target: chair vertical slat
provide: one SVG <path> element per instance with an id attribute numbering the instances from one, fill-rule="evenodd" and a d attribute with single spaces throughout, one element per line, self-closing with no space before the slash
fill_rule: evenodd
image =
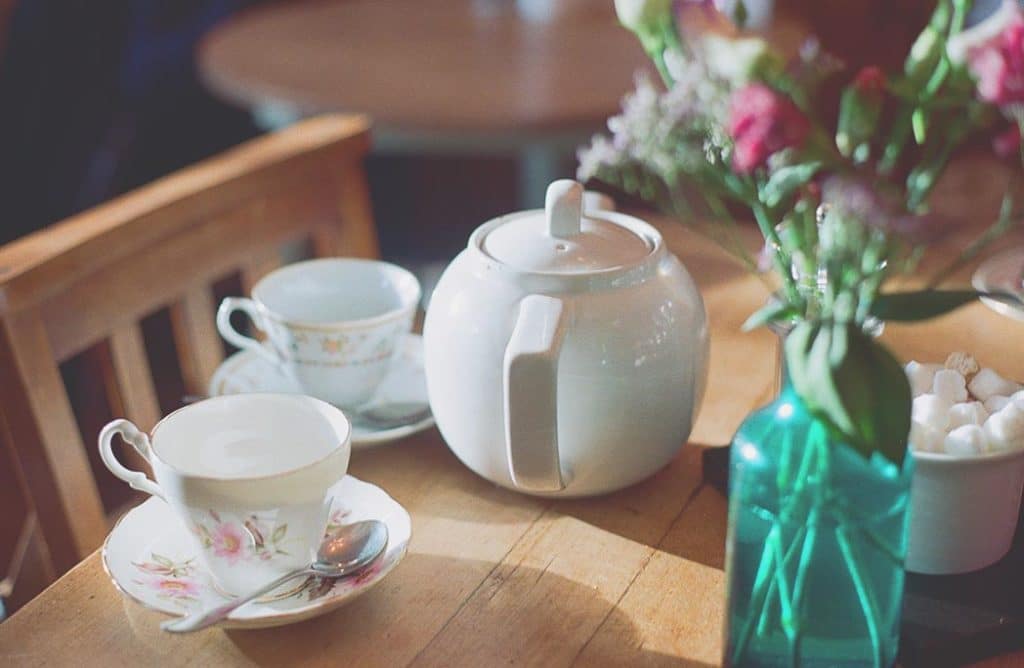
<path id="1" fill-rule="evenodd" d="M 141 430 L 149 432 L 160 418 L 160 407 L 145 347 L 141 328 L 137 322 L 116 330 L 109 338 L 110 358 L 110 368 L 106 369 L 108 392 L 114 414 L 126 417 L 136 424 Z"/>
<path id="2" fill-rule="evenodd" d="M 215 307 L 211 291 L 205 286 L 190 291 L 180 300 L 171 306 L 170 311 L 174 338 L 186 391 L 190 394 L 205 395 L 209 381 L 223 357 L 223 349 L 215 323 Z"/>
<path id="3" fill-rule="evenodd" d="M 279 252 L 275 248 L 274 250 L 255 257 L 242 268 L 241 275 L 242 287 L 245 294 L 251 294 L 252 289 L 259 280 L 263 277 L 281 266 L 282 260 Z"/>
<path id="4" fill-rule="evenodd" d="M 338 171 L 337 219 L 333 220 L 329 224 L 317 226 L 312 235 L 314 251 L 319 258 L 342 255 L 354 257 L 373 258 L 379 257 L 379 244 L 373 218 L 368 182 L 361 162 L 345 162 Z"/>
<path id="5" fill-rule="evenodd" d="M 50 348 L 46 329 L 38 313 L 26 312 L 0 322 L 0 409 L 27 486 L 32 492 L 40 527 L 56 568 L 61 571 L 68 569 L 99 546 L 108 531 L 102 504 L 76 420 L 58 367 Z"/>

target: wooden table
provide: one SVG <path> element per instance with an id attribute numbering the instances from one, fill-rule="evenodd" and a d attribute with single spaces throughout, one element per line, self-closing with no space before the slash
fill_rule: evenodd
<path id="1" fill-rule="evenodd" d="M 279 125 L 300 116 L 329 111 L 359 111 L 373 116 L 378 150 L 470 152 L 476 155 L 508 151 L 520 156 L 524 209 L 542 206 L 544 188 L 554 178 L 568 176 L 559 171 L 558 158 L 578 145 L 618 109 L 621 96 L 632 86 L 633 73 L 647 61 L 635 37 L 617 24 L 611 0 L 350 0 L 343 2 L 284 2 L 245 13 L 214 30 L 201 44 L 198 59 L 203 80 L 220 96 L 252 109 L 264 125 Z"/>
<path id="2" fill-rule="evenodd" d="M 297 625 L 261 631 L 209 630 L 189 636 L 171 636 L 157 629 L 161 616 L 120 597 L 104 574 L 98 553 L 92 555 L 0 627 L 0 665 L 101 665 L 492 666 L 508 664 L 546 666 L 717 666 L 722 648 L 726 506 L 721 494 L 702 480 L 702 447 L 727 443 L 744 414 L 768 398 L 775 372 L 775 340 L 765 331 L 741 334 L 740 323 L 767 296 L 763 286 L 734 266 L 706 242 L 671 224 L 662 226 L 670 246 L 686 263 L 702 290 L 711 319 L 712 361 L 708 391 L 692 440 L 668 467 L 647 481 L 619 493 L 589 500 L 555 501 L 526 497 L 494 486 L 466 470 L 446 448 L 436 430 L 353 456 L 351 473 L 383 487 L 410 511 L 414 525 L 409 556 L 377 589 L 339 611 Z M 975 350 L 983 363 L 998 365 L 1008 374 L 1024 378 L 1024 358 L 1019 352 L 1024 326 L 976 304 L 922 326 L 889 326 L 884 336 L 897 352 L 926 360 L 941 360 L 949 350 Z M 993 179 L 990 170 L 967 169 L 956 192 L 977 192 Z M 985 663 L 992 666 L 1024 665 L 1023 653 Z M 982 207 L 973 199 L 949 202 L 966 210 Z"/>

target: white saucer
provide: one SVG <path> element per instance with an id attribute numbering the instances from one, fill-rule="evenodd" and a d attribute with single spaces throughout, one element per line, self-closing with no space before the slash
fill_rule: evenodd
<path id="1" fill-rule="evenodd" d="M 973 288 L 983 292 L 1004 292 L 1024 300 L 1024 285 L 1020 282 L 1024 268 L 1024 246 L 1007 250 L 988 259 L 979 266 L 972 278 Z M 1019 320 L 1024 320 L 1024 308 L 1000 300 L 982 297 L 981 301 L 998 313 Z"/>
<path id="2" fill-rule="evenodd" d="M 226 359 L 217 369 L 210 382 L 208 394 L 212 396 L 257 392 L 271 392 L 305 394 L 295 381 L 282 373 L 263 358 L 251 351 L 241 351 Z M 389 373 L 368 405 L 379 403 L 428 403 L 423 363 L 423 341 L 421 336 L 409 333 L 403 343 Z M 352 444 L 356 448 L 384 443 L 403 438 L 431 427 L 434 423 L 433 417 L 429 416 L 418 422 L 389 429 L 373 430 L 360 426 L 354 426 Z"/>
<path id="3" fill-rule="evenodd" d="M 104 543 L 101 556 L 104 568 L 118 590 L 145 607 L 176 616 L 230 600 L 216 588 L 199 561 L 187 531 L 164 501 L 151 498 L 130 511 L 117 523 Z M 323 614 L 341 606 L 364 593 L 381 581 L 405 555 L 411 535 L 411 520 L 404 508 L 378 487 L 348 475 L 330 490 L 336 499 L 330 522 L 344 524 L 366 519 L 378 519 L 386 523 L 390 538 L 385 553 L 367 569 L 351 577 L 334 580 L 311 578 L 296 581 L 295 587 L 268 600 L 249 604 L 233 612 L 221 625 L 227 628 L 261 628 L 289 624 Z"/>

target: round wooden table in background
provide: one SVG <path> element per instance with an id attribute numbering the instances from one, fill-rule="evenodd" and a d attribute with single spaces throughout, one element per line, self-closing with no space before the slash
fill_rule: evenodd
<path id="1" fill-rule="evenodd" d="M 513 152 L 522 158 L 521 197 L 529 207 L 541 206 L 544 188 L 557 174 L 558 158 L 600 128 L 617 109 L 637 70 L 647 62 L 635 37 L 617 23 L 611 0 L 351 0 L 336 2 L 282 3 L 245 12 L 214 30 L 201 44 L 198 59 L 203 80 L 220 96 L 250 108 L 265 126 L 278 126 L 303 116 L 330 111 L 366 112 L 375 120 L 378 150 L 486 153 Z"/>

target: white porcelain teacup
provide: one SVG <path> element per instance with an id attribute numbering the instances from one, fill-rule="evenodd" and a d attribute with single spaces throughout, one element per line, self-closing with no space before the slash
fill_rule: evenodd
<path id="1" fill-rule="evenodd" d="M 371 260 L 332 258 L 295 263 L 270 273 L 254 286 L 251 298 L 228 297 L 223 301 L 217 314 L 217 327 L 228 342 L 261 355 L 295 380 L 307 393 L 344 408 L 354 408 L 369 401 L 387 373 L 404 337 L 410 330 L 421 293 L 418 281 L 410 272 L 392 264 Z M 234 310 L 242 310 L 268 338 L 272 351 L 255 339 L 237 333 L 229 318 Z"/>
<path id="2" fill-rule="evenodd" d="M 105 426 L 99 436 L 100 455 L 108 470 L 134 488 L 166 500 L 196 540 L 200 560 L 222 589 L 231 594 L 246 593 L 288 571 L 311 564 L 327 528 L 332 502 L 328 490 L 345 476 L 350 456 L 351 425 L 339 409 L 323 401 L 303 395 L 243 394 L 211 398 L 179 409 L 161 420 L 147 437 L 128 420 L 118 419 Z M 125 468 L 112 452 L 112 439 L 118 433 L 152 466 L 155 482 L 142 473 Z"/>

